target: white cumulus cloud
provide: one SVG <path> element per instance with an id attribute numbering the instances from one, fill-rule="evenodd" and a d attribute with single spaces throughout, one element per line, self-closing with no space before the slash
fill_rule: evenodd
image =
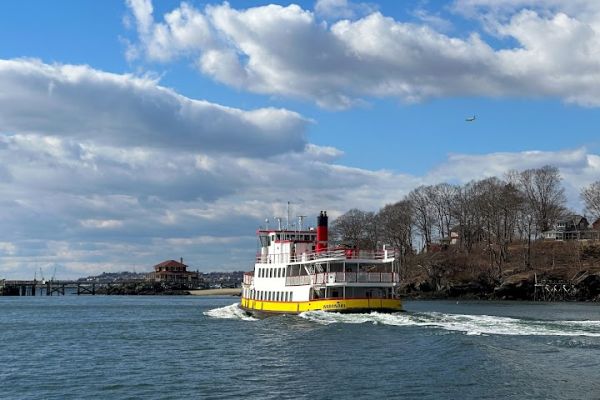
<path id="1" fill-rule="evenodd" d="M 288 6 L 270 5 L 239 10 L 226 3 L 198 9 L 186 3 L 167 14 L 157 23 L 147 2 L 128 2 L 134 17 L 138 19 L 139 43 L 132 45 L 148 59 L 165 62 L 178 57 L 191 57 L 202 73 L 222 83 L 253 92 L 310 100 L 326 108 L 341 109 L 350 107 L 370 98 L 388 97 L 407 102 L 421 101 L 432 97 L 479 96 L 557 97 L 569 102 L 595 107 L 600 105 L 600 62 L 596 56 L 600 49 L 600 8 L 596 3 L 583 1 L 563 2 L 554 0 L 536 1 L 516 1 L 458 0 L 450 10 L 481 21 L 481 29 L 454 36 L 443 33 L 450 26 L 438 15 L 430 15 L 420 7 L 414 13 L 423 22 L 417 23 L 398 21 L 368 7 L 368 13 L 356 14 L 360 3 L 337 0 L 322 0 L 316 3 L 314 12 L 293 4 Z M 511 40 L 517 45 L 504 47 L 489 43 L 482 39 L 484 33 Z M 336 14 L 341 19 L 328 24 L 317 17 Z"/>

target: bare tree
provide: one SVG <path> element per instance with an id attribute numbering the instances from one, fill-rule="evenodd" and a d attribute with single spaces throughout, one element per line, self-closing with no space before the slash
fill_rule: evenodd
<path id="1" fill-rule="evenodd" d="M 481 213 L 478 202 L 480 187 L 474 181 L 456 189 L 452 202 L 452 213 L 458 226 L 459 244 L 460 248 L 466 250 L 468 254 L 476 243 L 482 240 Z"/>
<path id="2" fill-rule="evenodd" d="M 516 228 L 519 209 L 522 202 L 522 198 L 519 191 L 511 184 L 495 177 L 491 177 L 475 183 L 479 188 L 478 204 L 482 216 L 483 228 L 487 243 L 487 249 L 490 259 L 490 267 L 496 271 L 496 276 L 499 277 L 502 273 L 502 268 L 508 256 L 508 247 L 511 241 Z"/>
<path id="3" fill-rule="evenodd" d="M 408 254 L 412 253 L 412 226 L 413 220 L 411 203 L 407 200 L 403 200 L 394 204 L 387 205 L 380 210 L 378 215 L 380 220 L 383 240 L 390 244 L 400 252 L 399 260 L 401 271 L 406 267 L 406 258 Z"/>
<path id="4" fill-rule="evenodd" d="M 561 185 L 561 178 L 558 168 L 550 166 L 545 166 L 538 169 L 531 169 L 521 172 L 519 178 L 519 188 L 524 194 L 526 201 L 534 212 L 535 216 L 536 230 L 536 236 L 541 232 L 549 230 L 560 217 L 564 213 L 566 200 L 564 190 Z"/>
<path id="5" fill-rule="evenodd" d="M 363 215 L 363 221 L 364 227 L 361 241 L 359 247 L 363 249 L 375 250 L 380 248 L 380 244 L 382 237 L 382 229 L 380 223 L 380 219 L 377 213 L 371 212 L 365 212 Z"/>
<path id="6" fill-rule="evenodd" d="M 600 218 L 600 180 L 599 180 L 582 189 L 580 194 L 586 208 L 586 212 L 590 213 L 594 219 Z"/>
<path id="7" fill-rule="evenodd" d="M 435 222 L 435 226 L 437 226 L 440 238 L 445 238 L 450 236 L 451 225 L 452 225 L 454 221 L 452 213 L 452 200 L 457 190 L 456 186 L 451 185 L 447 183 L 441 183 L 428 188 L 427 194 L 434 210 L 436 219 Z"/>
<path id="8" fill-rule="evenodd" d="M 346 244 L 356 248 L 369 249 L 373 250 L 377 248 L 380 241 L 380 229 L 377 215 L 372 212 L 367 212 L 357 209 L 352 209 L 333 221 L 331 231 L 334 241 Z"/>
<path id="9" fill-rule="evenodd" d="M 416 229 L 421 235 L 426 250 L 429 250 L 432 240 L 432 234 L 435 218 L 435 211 L 431 202 L 431 186 L 419 186 L 408 194 L 408 199 L 412 205 L 413 213 L 413 219 Z"/>

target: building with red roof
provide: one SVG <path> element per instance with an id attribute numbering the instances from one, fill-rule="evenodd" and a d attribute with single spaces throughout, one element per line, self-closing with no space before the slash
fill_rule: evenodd
<path id="1" fill-rule="evenodd" d="M 199 286 L 199 273 L 187 270 L 188 266 L 183 263 L 182 257 L 179 262 L 174 260 L 168 260 L 158 264 L 153 267 L 154 271 L 147 275 L 147 280 L 164 283 L 177 284 L 181 284 L 191 288 L 195 288 Z"/>

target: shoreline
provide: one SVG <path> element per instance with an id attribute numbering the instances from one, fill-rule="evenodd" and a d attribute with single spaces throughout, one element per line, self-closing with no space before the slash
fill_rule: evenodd
<path id="1" fill-rule="evenodd" d="M 221 289 L 213 289 L 191 290 L 188 291 L 190 295 L 199 296 L 241 296 L 241 288 L 223 288 Z"/>

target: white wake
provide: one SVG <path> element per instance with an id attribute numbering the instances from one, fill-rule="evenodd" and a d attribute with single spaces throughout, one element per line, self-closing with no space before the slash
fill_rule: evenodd
<path id="1" fill-rule="evenodd" d="M 532 320 L 484 315 L 445 314 L 436 312 L 383 314 L 374 312 L 369 314 L 349 314 L 329 313 L 321 311 L 312 311 L 299 314 L 303 318 L 321 324 L 348 323 L 353 324 L 369 323 L 398 326 L 411 326 L 426 327 L 463 332 L 469 335 L 479 335 L 483 334 L 496 335 L 549 336 L 581 336 L 600 337 L 600 321 L 570 321 Z"/>
<path id="2" fill-rule="evenodd" d="M 222 307 L 209 310 L 203 313 L 205 315 L 213 318 L 224 319 L 235 319 L 247 321 L 256 321 L 257 319 L 253 317 L 248 315 L 245 311 L 240 308 L 238 303 L 234 303 L 234 304 L 227 306 Z"/>

